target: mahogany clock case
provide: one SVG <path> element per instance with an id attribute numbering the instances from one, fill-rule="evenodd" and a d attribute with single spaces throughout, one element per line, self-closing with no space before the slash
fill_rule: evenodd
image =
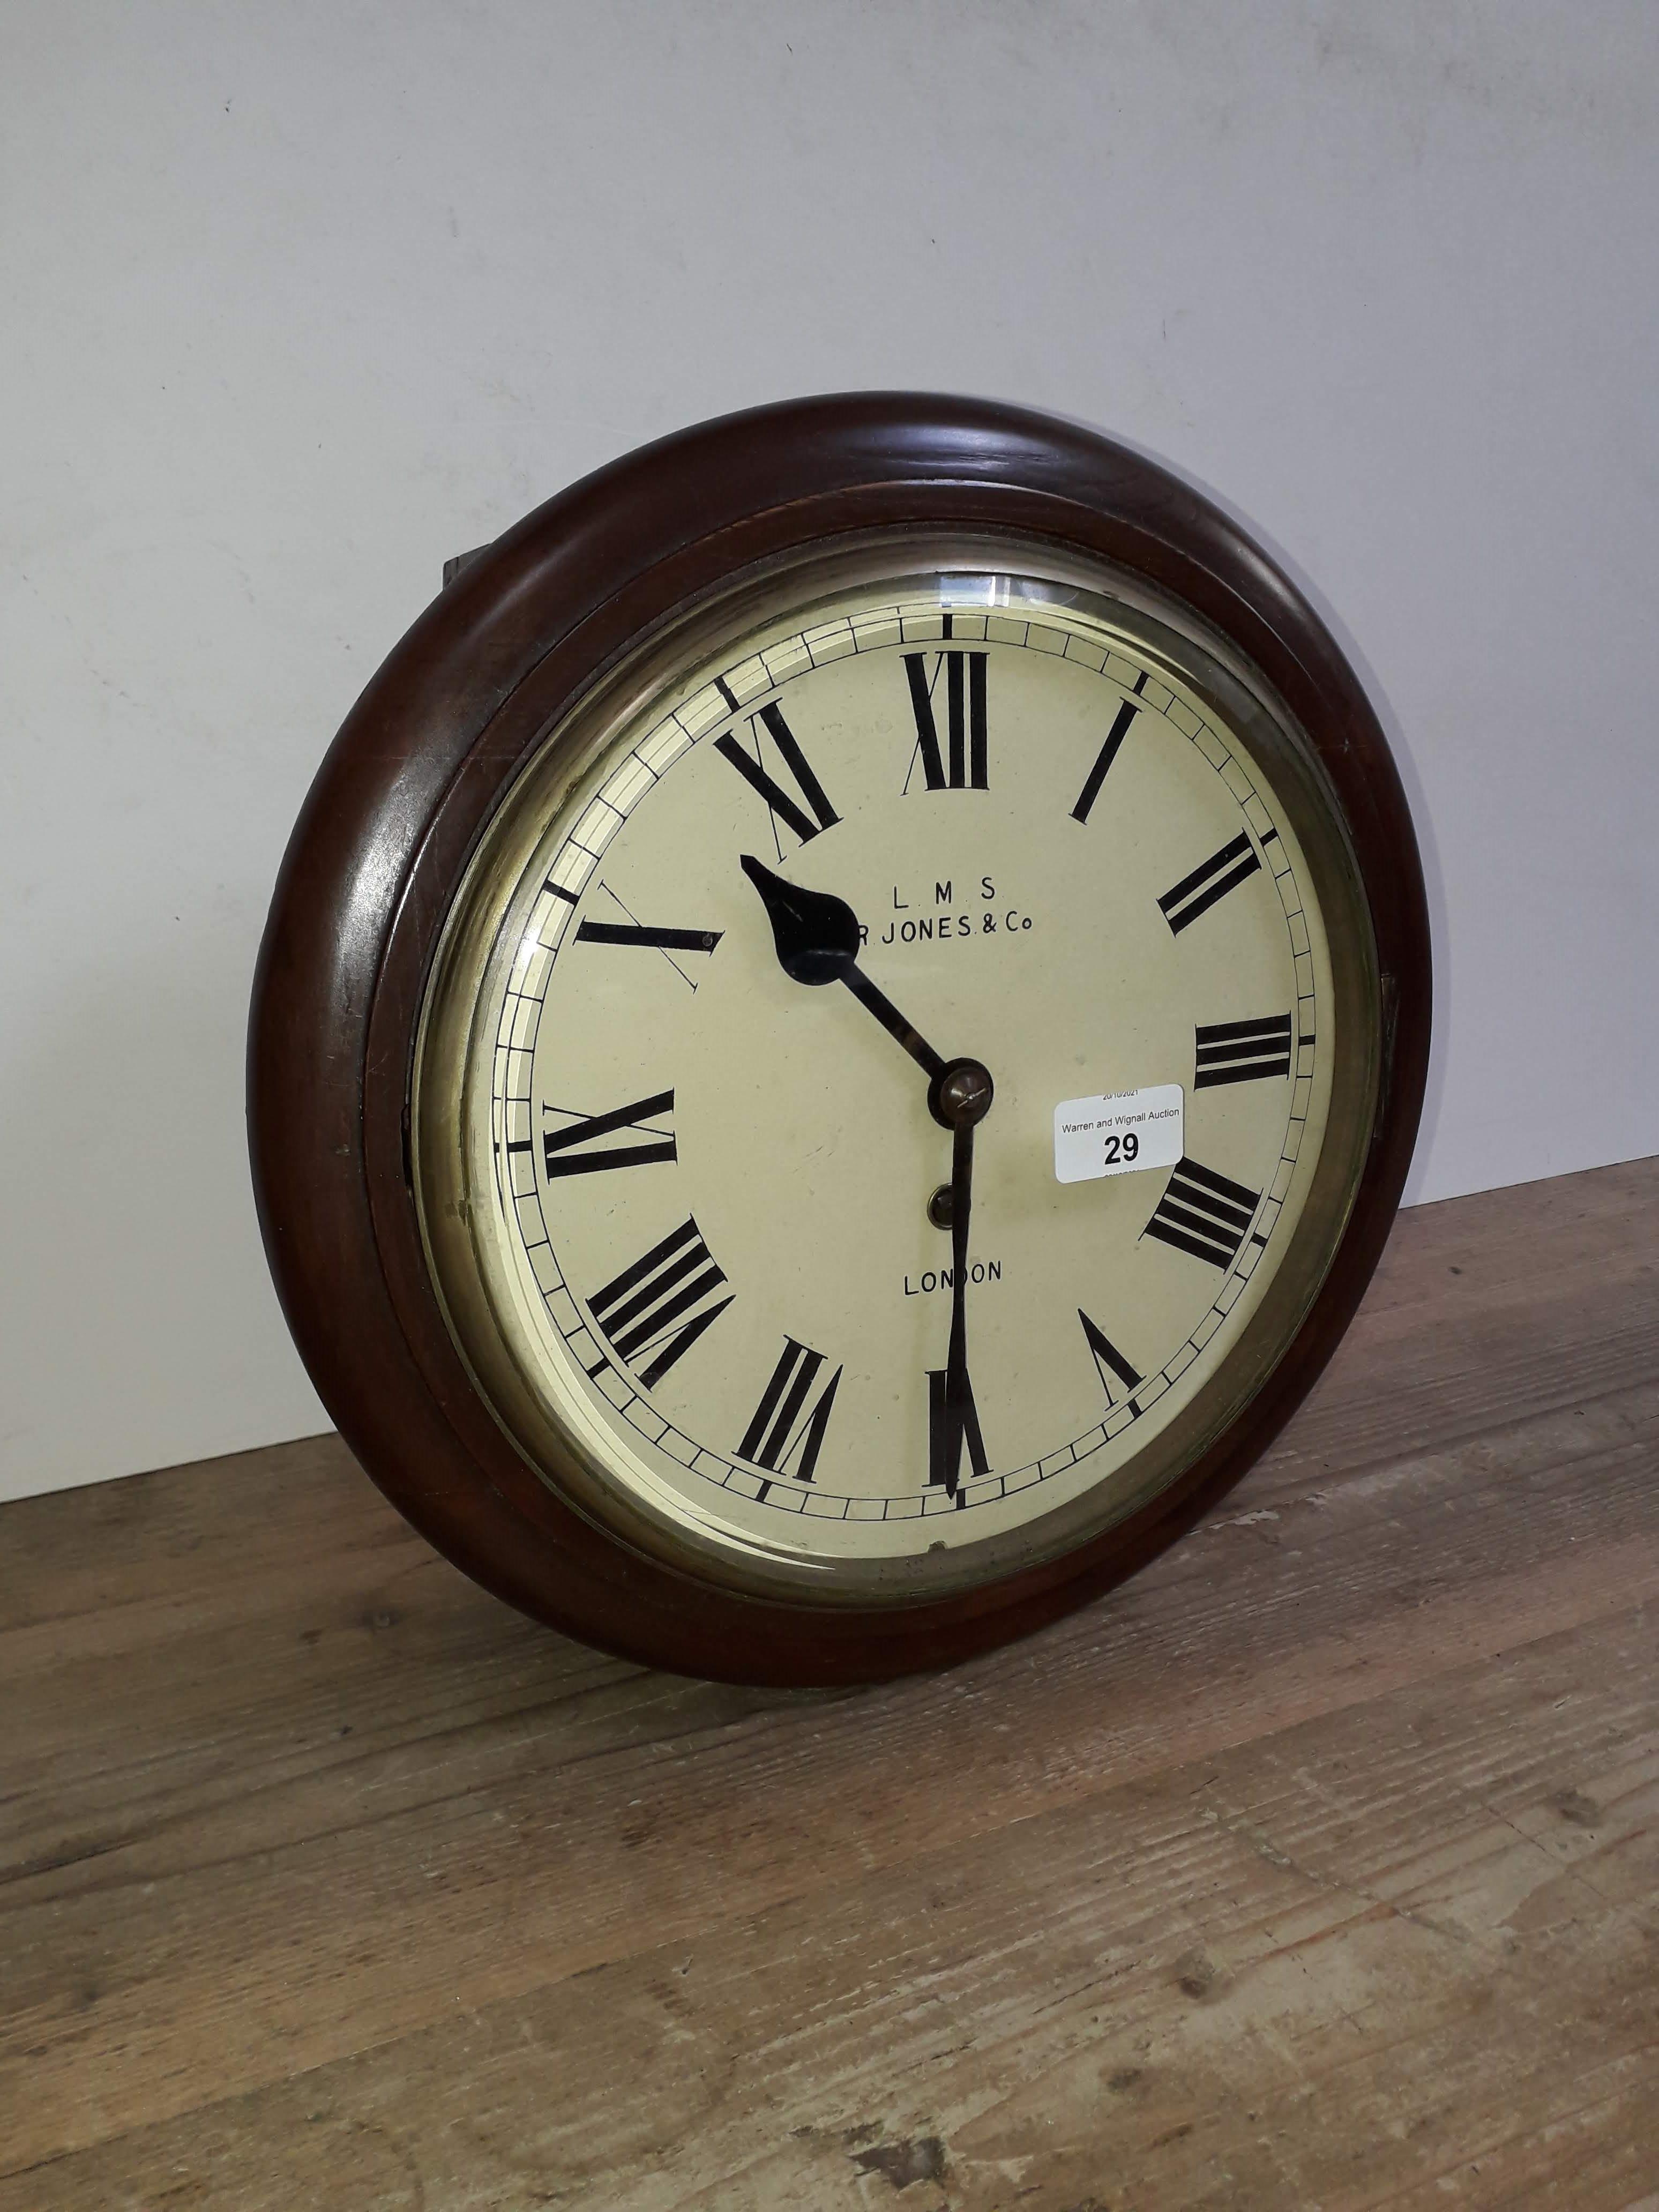
<path id="1" fill-rule="evenodd" d="M 353 708 L 319 769 L 283 862 L 256 974 L 249 1042 L 248 1111 L 253 1181 L 266 1249 L 287 1318 L 319 1392 L 349 1444 L 392 1503 L 447 1557 L 505 1601 L 568 1633 L 645 1663 L 725 1680 L 807 1685 L 866 1680 L 946 1663 L 1032 1630 L 1112 1586 L 1166 1547 L 1244 1474 L 1305 1395 L 1343 1334 L 1380 1255 L 1413 1153 L 1428 1061 L 1431 976 L 1425 894 L 1411 819 L 1383 735 L 1360 684 L 1319 617 L 1273 559 L 1220 509 L 1146 458 L 1066 422 L 994 403 L 902 392 L 783 402 L 694 428 L 627 456 L 543 505 L 464 568 L 394 649 Z M 410 1146 L 410 1085 L 426 983 L 453 902 L 496 804 L 548 733 L 602 679 L 687 611 L 777 564 L 921 533 L 1024 543 L 1145 583 L 1226 643 L 1306 738 L 1340 814 L 1370 921 L 1379 988 L 1376 1105 L 1352 1206 L 1329 1269 L 1291 1346 L 1235 1421 L 1152 1501 L 1072 1549 L 988 1585 L 905 1605 L 816 1607 L 719 1588 L 620 1540 L 559 1495 L 508 1439 L 463 1364 L 434 1292 L 418 1218 Z"/>

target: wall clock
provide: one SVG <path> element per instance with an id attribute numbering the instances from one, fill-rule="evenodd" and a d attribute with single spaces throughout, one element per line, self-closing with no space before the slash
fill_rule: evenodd
<path id="1" fill-rule="evenodd" d="M 793 402 L 704 425 L 630 455 L 543 506 L 465 567 L 391 653 L 327 754 L 285 859 L 258 966 L 249 1053 L 252 1157 L 265 1241 L 285 1311 L 322 1396 L 364 1467 L 432 1542 L 502 1598 L 575 1635 L 645 1662 L 706 1675 L 800 1684 L 866 1680 L 945 1662 L 1025 1632 L 1105 1589 L 1169 1544 L 1245 1471 L 1310 1388 L 1355 1309 L 1395 1210 L 1420 1109 L 1430 1024 L 1425 903 L 1409 816 L 1376 716 L 1330 634 L 1273 560 L 1218 508 L 1145 458 L 1065 422 L 981 402 L 902 393 Z"/>

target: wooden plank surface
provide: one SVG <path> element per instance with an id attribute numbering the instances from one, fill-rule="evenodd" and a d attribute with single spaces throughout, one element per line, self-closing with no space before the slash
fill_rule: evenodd
<path id="1" fill-rule="evenodd" d="M 1359 1321 L 1316 1399 L 1217 1517 L 1121 1593 L 1024 1645 L 943 1676 L 852 1694 L 741 1691 L 647 1674 L 538 1632 L 474 1590 L 400 1524 L 331 1438 L 0 1508 L 0 2212 L 585 2208 L 599 2212 L 1129 2211 L 1139 2207 L 1659 2206 L 1659 1169 L 1649 1161 L 1407 1214 Z"/>

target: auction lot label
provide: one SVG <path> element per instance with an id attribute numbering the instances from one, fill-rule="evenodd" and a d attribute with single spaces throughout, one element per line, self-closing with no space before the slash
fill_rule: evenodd
<path id="1" fill-rule="evenodd" d="M 1180 1085 L 1161 1085 L 1122 1093 L 1083 1097 L 1060 1103 L 1054 1110 L 1054 1157 L 1056 1178 L 1065 1184 L 1176 1164 L 1183 1156 L 1183 1091 Z"/>

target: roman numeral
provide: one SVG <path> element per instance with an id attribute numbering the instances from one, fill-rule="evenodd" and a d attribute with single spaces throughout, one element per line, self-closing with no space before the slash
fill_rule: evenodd
<path id="1" fill-rule="evenodd" d="M 1186 1157 L 1173 1170 L 1169 1184 L 1143 1233 L 1223 1269 L 1231 1267 L 1249 1230 L 1261 1195 Z"/>
<path id="2" fill-rule="evenodd" d="M 1078 1310 L 1079 1317 L 1103 1390 L 1109 1401 L 1114 1396 L 1114 1378 L 1125 1395 L 1133 1394 L 1144 1379 L 1081 1308 Z"/>
<path id="3" fill-rule="evenodd" d="M 961 1452 L 965 1443 L 975 1476 L 984 1477 L 989 1471 L 970 1382 L 965 1404 L 957 1414 L 946 1404 L 946 1370 L 928 1371 L 930 1465 L 929 1486 L 943 1486 L 949 1497 L 958 1497 Z"/>
<path id="4" fill-rule="evenodd" d="M 799 1462 L 795 1479 L 811 1483 L 843 1370 L 838 1368 L 820 1390 L 815 1404 L 807 1411 L 807 1403 L 825 1356 L 789 1337 L 738 1449 L 738 1455 L 775 1473 L 789 1473 L 788 1460 L 799 1451 Z"/>
<path id="5" fill-rule="evenodd" d="M 917 736 L 911 768 L 919 754 L 927 789 L 988 789 L 987 653 L 955 651 L 935 653 L 930 678 L 924 652 L 903 655 Z M 945 676 L 947 753 L 942 755 L 932 697 L 942 667 Z"/>
<path id="6" fill-rule="evenodd" d="M 783 820 L 804 844 L 840 820 L 776 703 L 772 702 L 748 719 L 757 752 L 753 758 L 730 731 L 715 740 L 715 749 L 766 801 L 775 823 Z M 763 724 L 797 788 L 798 796 L 793 796 L 760 762 L 761 739 L 755 725 Z"/>
<path id="7" fill-rule="evenodd" d="M 677 1159 L 676 1141 L 672 1133 L 647 1127 L 657 1115 L 672 1115 L 674 1095 L 672 1089 L 594 1117 L 575 1116 L 566 1127 L 545 1131 L 541 1138 L 546 1176 L 550 1179 Z M 577 1150 L 618 1131 L 642 1129 L 653 1141 L 612 1146 L 595 1151 Z M 568 1110 L 544 1105 L 544 1115 Z M 517 1140 L 508 1150 L 520 1150 L 529 1140 Z"/>
<path id="8" fill-rule="evenodd" d="M 577 941 L 611 945 L 638 947 L 706 953 L 713 953 L 724 933 L 636 925 L 613 925 L 583 920 L 576 933 Z"/>
<path id="9" fill-rule="evenodd" d="M 575 932 L 576 941 L 600 945 L 655 950 L 695 994 L 698 985 L 674 956 L 682 952 L 712 954 L 721 940 L 722 932 L 643 925 L 610 884 L 601 878 L 597 887 L 626 918 L 617 924 L 584 918 Z M 560 895 L 571 896 L 574 904 L 575 896 L 561 891 Z"/>
<path id="10" fill-rule="evenodd" d="M 1173 933 L 1178 934 L 1261 866 L 1247 832 L 1243 832 L 1161 897 L 1158 902 Z"/>
<path id="11" fill-rule="evenodd" d="M 1243 1081 L 1288 1076 L 1291 1066 L 1291 1018 L 1286 1015 L 1196 1027 L 1194 1090 Z"/>
<path id="12" fill-rule="evenodd" d="M 1072 812 L 1073 818 L 1085 824 L 1103 784 L 1140 708 L 1136 699 L 1126 699 L 1121 705 L 1103 744 L 1091 769 Z M 1146 684 L 1146 674 L 1144 671 L 1133 687 L 1138 695 Z"/>
<path id="13" fill-rule="evenodd" d="M 730 1295 L 698 1313 L 691 1310 L 727 1279 L 708 1250 L 694 1220 L 690 1218 L 587 1300 L 588 1307 L 623 1360 L 630 1361 L 641 1352 L 655 1353 L 638 1376 L 642 1389 L 652 1389 L 732 1301 Z"/>

